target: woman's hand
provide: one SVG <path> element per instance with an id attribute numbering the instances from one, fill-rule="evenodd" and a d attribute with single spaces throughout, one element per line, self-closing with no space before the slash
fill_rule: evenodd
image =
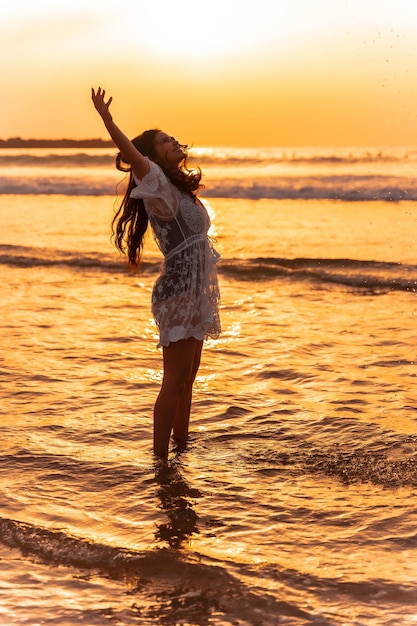
<path id="1" fill-rule="evenodd" d="M 105 97 L 105 91 L 99 87 L 96 92 L 92 87 L 91 94 L 92 100 L 97 111 L 100 115 L 110 136 L 120 151 L 131 165 L 132 170 L 140 180 L 149 172 L 149 161 L 136 148 L 128 138 L 114 122 L 110 113 L 109 108 L 112 101 L 112 96 L 106 102 Z"/>
<path id="2" fill-rule="evenodd" d="M 112 101 L 112 96 L 105 102 L 105 90 L 103 90 L 99 86 L 96 93 L 92 87 L 91 94 L 92 100 L 95 107 L 97 111 L 100 115 L 104 121 L 111 121 L 112 117 L 109 110 L 109 107 Z"/>

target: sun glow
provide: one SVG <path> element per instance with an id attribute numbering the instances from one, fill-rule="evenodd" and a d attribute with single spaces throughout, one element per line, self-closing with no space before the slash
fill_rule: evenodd
<path id="1" fill-rule="evenodd" d="M 146 48 L 158 57 L 171 58 L 200 58 L 217 57 L 236 52 L 244 45 L 245 33 L 249 28 L 249 24 L 240 23 L 240 29 L 230 30 L 230 24 L 238 13 L 238 2 L 233 1 L 226 3 L 219 0 L 213 0 L 202 9 L 200 5 L 192 4 L 190 10 L 182 11 L 179 16 L 178 4 L 174 2 L 164 3 L 162 7 L 160 2 L 148 3 L 146 9 L 141 15 L 141 20 L 144 20 L 144 33 L 141 39 Z M 161 8 L 163 12 L 164 19 L 160 20 Z"/>
<path id="2" fill-rule="evenodd" d="M 177 3 L 160 0 L 155 0 L 140 7 L 132 5 L 129 24 L 125 21 L 120 26 L 122 30 L 120 34 L 145 53 L 164 60 L 180 60 L 188 61 L 206 59 L 220 59 L 249 53 L 256 47 L 291 39 L 298 30 L 303 29 L 297 9 L 286 6 L 281 20 L 281 10 L 269 0 L 265 0 L 258 10 L 253 10 L 253 3 L 248 0 L 211 0 L 207 2 L 195 2 L 188 7 L 179 9 Z M 271 7 L 276 18 L 272 22 L 267 18 Z"/>
<path id="3" fill-rule="evenodd" d="M 86 137 L 103 131 L 91 108 L 90 87 L 100 84 L 114 97 L 113 111 L 128 133 L 135 133 L 139 125 L 164 127 L 198 145 L 332 145 L 336 144 L 397 145 L 415 143 L 417 135 L 416 94 L 415 88 L 417 72 L 415 0 L 256 0 L 196 0 L 186 3 L 156 0 L 80 0 L 16 0 L 4 4 L 0 29 L 2 44 L 12 62 L 0 66 L 2 86 L 2 115 L 0 119 L 0 137 L 23 136 Z M 27 108 L 27 94 L 30 93 L 30 115 Z"/>

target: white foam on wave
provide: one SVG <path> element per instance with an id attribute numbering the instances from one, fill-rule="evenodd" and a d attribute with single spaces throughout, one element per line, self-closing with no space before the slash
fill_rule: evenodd
<path id="1" fill-rule="evenodd" d="M 417 200 L 417 181 L 399 178 L 348 176 L 318 176 L 314 178 L 308 177 L 281 177 L 266 179 L 231 179 L 213 180 L 205 186 L 202 195 L 207 198 L 286 199 L 327 199 L 351 201 L 371 201 L 380 200 L 384 201 Z M 106 176 L 33 176 L 24 178 L 0 175 L 0 194 L 9 194 L 20 195 L 59 194 L 71 196 L 92 196 L 113 195 L 120 190 L 114 177 Z"/>

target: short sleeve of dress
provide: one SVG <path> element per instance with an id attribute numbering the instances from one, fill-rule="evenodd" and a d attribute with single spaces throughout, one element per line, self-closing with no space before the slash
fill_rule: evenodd
<path id="1" fill-rule="evenodd" d="M 177 212 L 179 204 L 179 199 L 175 188 L 158 165 L 148 158 L 150 170 L 141 180 L 132 174 L 136 185 L 130 194 L 130 198 L 141 198 L 146 200 L 146 208 L 148 212 L 154 213 L 159 217 L 169 219 L 173 217 Z"/>

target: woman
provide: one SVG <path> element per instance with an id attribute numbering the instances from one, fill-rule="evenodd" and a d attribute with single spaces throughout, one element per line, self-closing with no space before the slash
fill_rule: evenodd
<path id="1" fill-rule="evenodd" d="M 210 223 L 207 212 L 197 197 L 202 172 L 188 170 L 186 166 L 186 148 L 162 131 L 156 130 L 146 131 L 132 141 L 116 126 L 109 110 L 112 99 L 105 100 L 105 91 L 100 88 L 96 91 L 92 88 L 92 100 L 119 152 L 116 161 L 117 168 L 130 173 L 128 188 L 114 220 L 117 247 L 128 254 L 129 262 L 137 266 L 141 256 L 143 236 L 150 221 L 157 243 L 164 256 L 164 264 L 152 292 L 152 311 L 159 329 L 164 371 L 162 384 L 154 409 L 154 454 L 167 458 L 171 433 L 178 448 L 183 449 L 187 443 L 193 383 L 199 368 L 203 342 L 206 337 L 218 338 L 220 331 L 220 323 L 218 310 L 219 294 L 215 264 L 218 258 L 207 235 Z"/>

